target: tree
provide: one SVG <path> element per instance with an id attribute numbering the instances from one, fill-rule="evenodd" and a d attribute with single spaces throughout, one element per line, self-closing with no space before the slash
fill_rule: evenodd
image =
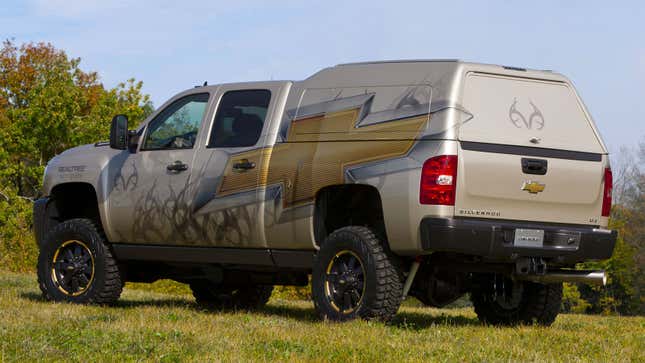
<path id="1" fill-rule="evenodd" d="M 618 158 L 612 167 L 616 180 L 614 191 L 614 205 L 612 209 L 610 227 L 619 231 L 619 236 L 613 256 L 605 261 L 582 264 L 582 268 L 603 269 L 607 271 L 609 279 L 608 285 L 603 288 L 584 286 L 578 286 L 580 296 L 591 304 L 586 311 L 593 312 L 615 312 L 623 314 L 645 314 L 645 300 L 643 294 L 645 286 L 645 137 L 636 148 L 622 148 Z"/>
<path id="2" fill-rule="evenodd" d="M 111 116 L 120 113 L 126 114 L 134 123 L 141 121 L 153 111 L 149 96 L 142 93 L 142 83 L 130 79 L 110 89 L 105 88 L 96 72 L 85 72 L 79 67 L 81 59 L 68 57 L 65 52 L 45 43 L 29 43 L 18 46 L 8 39 L 0 48 L 0 266 L 7 266 L 12 269 L 27 269 L 33 266 L 37 252 L 31 234 L 31 200 L 39 196 L 45 164 L 52 157 L 70 147 L 107 139 Z"/>
<path id="3" fill-rule="evenodd" d="M 141 93 L 142 83 L 131 79 L 112 89 L 106 89 L 100 82 L 97 72 L 85 72 L 79 68 L 80 58 L 69 58 L 63 51 L 55 49 L 51 44 L 39 43 L 29 43 L 18 47 L 10 41 L 5 41 L 0 51 L 0 139 L 4 141 L 0 147 L 0 180 L 5 187 L 10 186 L 20 196 L 32 198 L 38 194 L 44 167 L 48 160 L 65 149 L 81 144 L 97 141 L 97 136 L 107 138 L 110 118 L 117 113 L 125 113 L 133 122 L 140 121 L 153 110 L 149 97 Z"/>

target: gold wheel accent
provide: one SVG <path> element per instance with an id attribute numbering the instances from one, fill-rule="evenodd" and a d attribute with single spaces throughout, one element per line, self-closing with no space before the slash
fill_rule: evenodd
<path id="1" fill-rule="evenodd" d="M 61 292 L 68 296 L 79 296 L 89 289 L 93 282 L 95 270 L 94 257 L 91 251 L 87 245 L 81 241 L 77 240 L 69 240 L 62 243 L 55 252 L 52 260 L 51 277 L 54 284 Z"/>
<path id="2" fill-rule="evenodd" d="M 342 250 L 335 255 L 330 261 L 326 269 L 325 280 L 325 294 L 333 309 L 342 314 L 349 314 L 353 312 L 361 305 L 365 293 L 367 276 L 361 259 L 355 252 L 348 250 Z"/>

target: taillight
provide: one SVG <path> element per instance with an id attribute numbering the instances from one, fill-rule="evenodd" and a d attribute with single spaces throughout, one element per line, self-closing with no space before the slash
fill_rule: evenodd
<path id="1" fill-rule="evenodd" d="M 602 216 L 604 217 L 608 217 L 610 216 L 612 201 L 613 178 L 611 168 L 605 168 L 604 177 L 604 189 L 603 193 Z"/>
<path id="2" fill-rule="evenodd" d="M 455 200 L 457 177 L 457 155 L 443 155 L 428 159 L 424 162 L 421 175 L 419 200 L 421 204 L 442 205 L 455 205 Z"/>

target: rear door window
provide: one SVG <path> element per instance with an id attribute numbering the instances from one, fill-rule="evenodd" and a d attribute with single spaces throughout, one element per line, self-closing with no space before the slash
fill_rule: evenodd
<path id="1" fill-rule="evenodd" d="M 254 146 L 259 140 L 264 124 L 272 93 L 268 90 L 240 90 L 226 92 L 222 97 L 215 118 L 208 145 L 209 148 L 222 147 L 243 147 Z"/>

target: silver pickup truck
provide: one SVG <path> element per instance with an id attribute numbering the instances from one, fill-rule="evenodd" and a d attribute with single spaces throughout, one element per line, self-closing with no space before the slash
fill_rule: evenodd
<path id="1" fill-rule="evenodd" d="M 611 257 L 617 233 L 606 229 L 611 205 L 612 176 L 607 151 L 590 116 L 569 80 L 554 72 L 444 60 L 421 60 L 343 64 L 322 70 L 303 81 L 252 82 L 196 87 L 174 96 L 134 130 L 128 130 L 127 117 L 114 117 L 109 141 L 70 149 L 50 160 L 44 175 L 44 197 L 34 204 L 34 225 L 40 252 L 38 271 L 39 286 L 47 299 L 85 303 L 109 303 L 118 299 L 125 281 L 150 282 L 166 278 L 189 284 L 199 305 L 214 307 L 254 308 L 267 303 L 274 285 L 306 285 L 311 274 L 314 307 L 323 319 L 342 320 L 357 318 L 386 320 L 395 315 L 403 299 L 410 294 L 428 305 L 441 307 L 469 293 L 479 318 L 489 324 L 553 323 L 560 308 L 563 281 L 605 284 L 604 271 L 575 271 L 575 263 Z"/>

